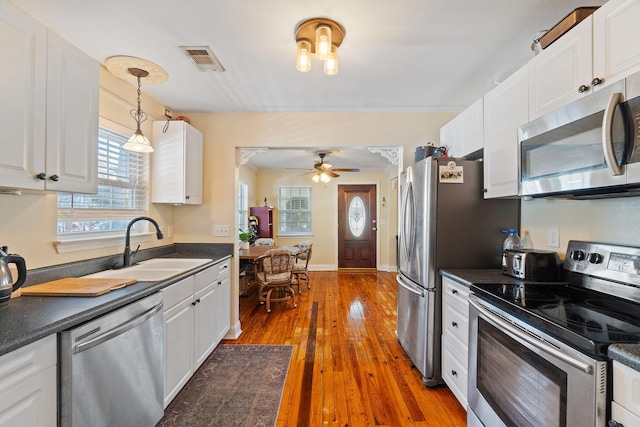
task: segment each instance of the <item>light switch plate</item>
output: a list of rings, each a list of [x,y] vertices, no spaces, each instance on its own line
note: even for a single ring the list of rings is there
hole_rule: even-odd
[[[550,228],[548,231],[548,246],[551,247],[558,248],[559,246],[559,230],[556,228]]]
[[[230,234],[230,226],[228,225],[215,225],[214,228],[214,236],[224,237],[228,237]]]

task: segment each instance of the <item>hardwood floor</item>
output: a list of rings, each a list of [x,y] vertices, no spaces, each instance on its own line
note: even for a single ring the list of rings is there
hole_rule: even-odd
[[[329,426],[432,426],[466,426],[466,413],[447,387],[426,388],[395,337],[397,287],[394,274],[381,272],[310,272],[312,289],[303,288],[303,295],[297,296],[298,307],[294,309],[289,302],[272,304],[272,313],[266,313],[265,307],[258,303],[256,286],[251,286],[247,297],[240,297],[240,318],[243,332],[238,340],[225,340],[225,344],[289,344],[295,346],[278,417],[277,427]]]

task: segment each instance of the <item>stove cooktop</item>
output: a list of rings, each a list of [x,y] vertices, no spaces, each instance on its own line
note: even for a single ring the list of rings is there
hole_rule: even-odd
[[[523,284],[474,284],[471,289],[479,296],[491,301],[496,305],[540,328],[579,349],[600,358],[606,356],[606,348],[613,343],[640,343],[640,305],[591,290],[572,286],[567,283],[543,284]]]

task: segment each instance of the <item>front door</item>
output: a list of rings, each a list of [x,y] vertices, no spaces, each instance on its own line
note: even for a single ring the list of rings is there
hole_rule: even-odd
[[[376,250],[377,230],[376,207],[376,185],[338,185],[338,268],[376,268]]]

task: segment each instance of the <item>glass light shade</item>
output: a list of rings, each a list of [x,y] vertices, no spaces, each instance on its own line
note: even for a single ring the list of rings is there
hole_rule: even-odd
[[[338,70],[338,48],[333,44],[329,57],[325,60],[324,65],[324,75],[333,75],[337,74]]]
[[[317,26],[316,30],[316,34],[315,49],[316,58],[320,60],[326,60],[329,56],[331,52],[332,41],[331,28],[327,25],[321,25],[323,24]]]
[[[138,128],[123,146],[122,148],[129,151],[138,152],[152,152],[154,151],[149,141],[142,133]]]
[[[311,70],[311,43],[307,40],[304,39],[297,41],[297,48],[296,67],[298,71],[303,72],[307,72]]]
[[[330,176],[323,172],[320,176],[320,180],[324,183],[328,183],[331,179]]]
[[[315,182],[319,182],[320,178],[320,174],[315,174],[312,178],[313,181]]]

